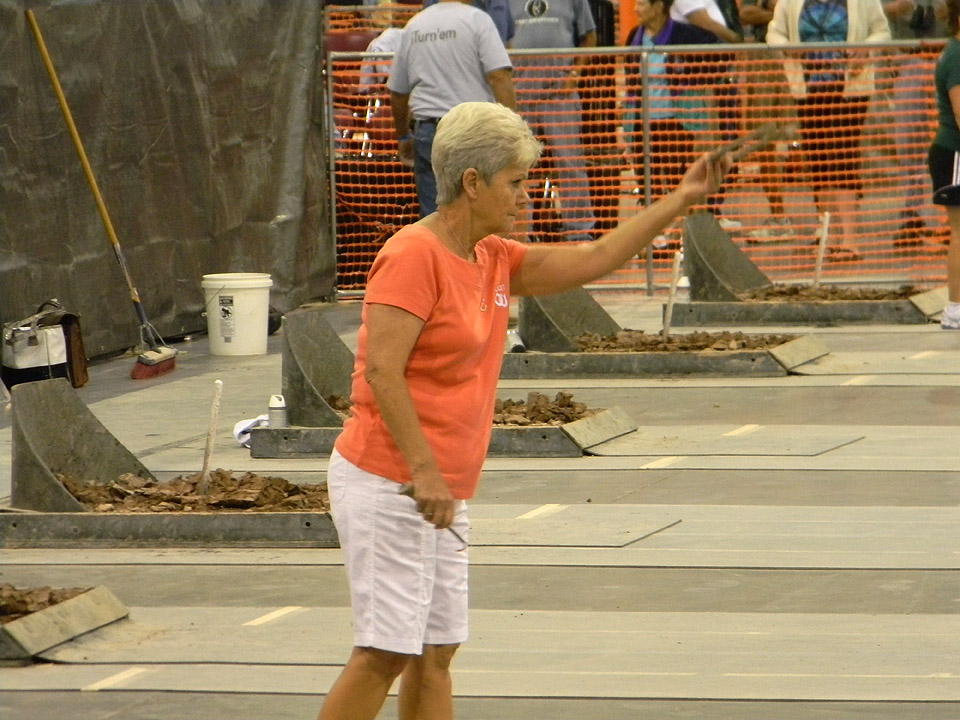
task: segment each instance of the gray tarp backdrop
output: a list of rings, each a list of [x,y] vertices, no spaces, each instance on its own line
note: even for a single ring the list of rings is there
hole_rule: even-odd
[[[81,318],[86,352],[92,357],[128,348],[137,342],[139,322],[23,10],[33,8],[149,320],[167,338],[205,329],[201,275],[218,272],[268,272],[274,280],[270,303],[282,312],[331,293],[334,282],[334,254],[326,223],[328,189],[321,127],[319,48],[321,5],[313,0],[68,0],[29,2],[0,0],[0,320],[6,322],[31,314],[39,303],[54,296]]]

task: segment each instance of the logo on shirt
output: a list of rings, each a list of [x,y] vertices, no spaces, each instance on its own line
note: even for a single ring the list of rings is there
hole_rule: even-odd
[[[549,3],[545,0],[528,0],[525,6],[525,11],[528,16],[536,18],[543,16],[549,11]]]
[[[412,35],[412,43],[435,42],[439,40],[455,40],[457,36],[455,29],[445,30],[438,30],[434,32],[423,32],[414,28]]]
[[[508,307],[509,303],[506,289],[504,284],[498,284],[495,289],[495,305],[499,307]]]

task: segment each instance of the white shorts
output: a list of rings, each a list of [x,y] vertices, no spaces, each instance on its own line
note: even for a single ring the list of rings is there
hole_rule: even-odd
[[[424,645],[457,644],[466,641],[468,634],[468,557],[461,543],[448,530],[438,530],[418,513],[414,499],[399,494],[400,485],[394,481],[363,471],[334,451],[331,456],[327,478],[332,516],[337,529],[350,585],[354,623],[354,644],[358,647],[371,647],[403,654],[420,655]],[[465,502],[459,500],[453,528],[467,541],[469,532]]]

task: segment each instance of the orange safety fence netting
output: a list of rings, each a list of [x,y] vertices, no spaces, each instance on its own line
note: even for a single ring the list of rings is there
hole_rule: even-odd
[[[378,33],[388,26],[403,27],[407,21],[423,8],[422,2],[414,3],[379,3],[375,5],[341,6],[328,6],[324,11],[323,29],[325,33],[358,30],[373,30]]]
[[[783,132],[779,140],[737,162],[722,191],[703,207],[715,214],[734,242],[775,282],[803,282],[813,279],[818,238],[826,233],[827,245],[821,274],[822,281],[927,286],[944,282],[947,227],[941,209],[931,204],[926,155],[936,122],[932,74],[940,45],[905,46],[901,43],[864,52],[824,53],[801,67],[808,77],[822,78],[821,91],[795,98],[780,58],[764,47],[671,47],[668,53],[629,48],[594,48],[576,86],[567,87],[565,68],[577,53],[513,52],[518,109],[545,145],[544,158],[529,174],[530,205],[515,227],[515,237],[532,242],[582,241],[597,236],[674,186],[691,158],[774,120]],[[336,233],[338,291],[363,290],[367,270],[380,246],[392,233],[419,216],[412,170],[399,162],[385,81],[391,60],[388,55],[333,54],[328,61],[328,116],[335,190],[332,211]],[[642,256],[600,282],[612,287],[667,287],[673,253],[682,246],[679,220],[656,240],[650,264]],[[843,76],[867,77],[862,94],[843,95]]]

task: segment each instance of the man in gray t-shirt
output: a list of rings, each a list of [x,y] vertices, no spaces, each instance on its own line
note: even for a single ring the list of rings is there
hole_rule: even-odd
[[[566,240],[589,240],[596,220],[591,209],[590,191],[581,144],[581,104],[577,89],[580,65],[588,60],[588,56],[564,57],[523,58],[523,69],[517,72],[518,82],[522,76],[525,95],[519,104],[521,114],[543,139],[550,152],[550,159],[557,169],[562,223]],[[587,0],[509,0],[516,30],[511,45],[513,49],[596,47],[595,23]]]
[[[436,211],[436,184],[431,163],[432,142],[438,120],[455,105],[469,101],[495,101],[516,110],[511,63],[494,23],[485,12],[458,0],[441,0],[415,15],[405,26],[399,49],[396,53],[387,84],[391,95],[391,107],[402,161],[413,165],[421,218]]]

